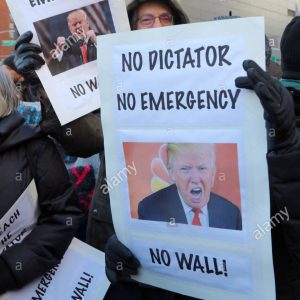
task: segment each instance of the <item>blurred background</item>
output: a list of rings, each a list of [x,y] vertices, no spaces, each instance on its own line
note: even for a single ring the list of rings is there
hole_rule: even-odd
[[[280,57],[279,46],[282,33],[285,27],[293,17],[300,14],[300,0],[222,0],[176,0],[186,13],[192,22],[210,21],[219,16],[227,16],[231,14],[234,16],[246,17],[251,16],[264,16],[266,25],[266,33],[269,38],[270,44],[272,48],[272,61],[276,62],[280,64]],[[10,54],[13,49],[14,41],[18,35],[17,35],[14,24],[10,16],[5,0],[0,0],[0,63],[6,56]],[[133,0],[125,0],[127,5]]]
[[[271,59],[272,61],[280,64],[281,58],[279,47],[282,34],[284,29],[293,17],[300,14],[300,0],[173,0],[180,5],[188,16],[191,22],[197,22],[210,21],[216,18],[229,15],[242,17],[265,16],[266,34],[269,39],[269,43],[272,48],[272,55]],[[133,1],[131,0],[126,0],[127,5]]]

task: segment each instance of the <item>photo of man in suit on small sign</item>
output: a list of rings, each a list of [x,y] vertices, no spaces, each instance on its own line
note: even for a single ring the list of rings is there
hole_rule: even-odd
[[[216,144],[169,143],[165,145],[165,165],[169,178],[169,185],[160,189],[139,201],[137,211],[138,219],[143,220],[167,222],[173,221],[178,224],[188,224],[201,227],[209,227],[236,230],[242,230],[241,214],[238,205],[212,191],[214,185],[216,180]],[[158,170],[157,161],[154,159],[151,163],[151,170],[157,173],[154,169]],[[152,178],[152,183],[158,180]]]
[[[54,76],[82,65],[97,60],[97,45],[96,36],[115,32],[115,30],[108,1],[106,0],[83,7],[78,8],[67,12],[34,22],[34,24],[46,63],[52,76]]]

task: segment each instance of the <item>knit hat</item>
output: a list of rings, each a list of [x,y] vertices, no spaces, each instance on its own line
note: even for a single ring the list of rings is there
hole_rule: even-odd
[[[286,79],[293,79],[300,80],[300,38],[299,40],[300,34],[300,16],[295,16],[292,20],[286,27],[282,36],[280,45],[282,61],[281,64],[283,74],[282,77]]]
[[[3,64],[7,66],[13,70],[17,72],[17,70],[14,63],[14,56],[15,58],[14,54],[12,54],[10,55],[3,60]]]

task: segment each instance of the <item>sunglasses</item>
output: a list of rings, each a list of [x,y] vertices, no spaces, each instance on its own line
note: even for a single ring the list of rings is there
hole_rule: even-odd
[[[145,28],[149,28],[152,27],[155,21],[158,17],[162,26],[168,26],[173,24],[173,16],[167,13],[164,13],[156,17],[150,14],[144,15],[139,18],[137,20],[141,26]]]

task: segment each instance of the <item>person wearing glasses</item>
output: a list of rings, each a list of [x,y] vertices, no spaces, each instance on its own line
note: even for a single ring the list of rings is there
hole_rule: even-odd
[[[161,27],[166,26],[176,25],[189,23],[188,17],[185,14],[173,1],[167,0],[135,0],[127,7],[130,24],[132,30],[136,30],[153,28],[157,28]]]

